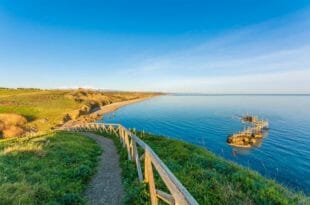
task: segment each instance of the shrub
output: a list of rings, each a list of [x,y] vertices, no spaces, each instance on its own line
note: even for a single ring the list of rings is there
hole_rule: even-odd
[[[6,138],[15,137],[23,135],[25,132],[23,128],[15,126],[11,126],[7,128],[2,131],[2,133],[5,139]]]
[[[11,113],[2,113],[4,114],[0,114],[0,137],[8,138],[11,137],[20,136],[24,134],[25,132],[25,126],[27,122],[27,119],[24,117],[20,115]]]
[[[5,127],[14,126],[23,126],[27,123],[27,119],[24,117],[20,115],[11,113],[2,113],[4,114],[0,114],[0,121],[2,121]]]
[[[5,127],[4,122],[0,121],[0,131],[4,130]]]
[[[65,115],[63,118],[62,123],[64,123],[71,120],[72,119],[71,116],[72,115],[66,114]]]

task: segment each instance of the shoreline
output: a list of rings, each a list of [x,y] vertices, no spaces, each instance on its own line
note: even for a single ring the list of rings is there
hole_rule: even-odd
[[[150,96],[136,99],[118,102],[117,102],[103,106],[101,106],[99,110],[95,111],[85,115],[80,116],[79,118],[75,120],[71,120],[67,122],[60,127],[65,128],[81,124],[86,123],[94,122],[104,117],[104,115],[115,111],[125,106],[143,101],[150,99],[159,95],[153,95],[155,96]]]
[[[115,111],[122,107],[132,104],[137,103],[142,101],[147,100],[154,97],[155,96],[150,96],[152,97],[147,97],[136,99],[125,101],[118,102],[103,106],[98,110],[89,114],[89,118],[90,117],[95,120],[99,120],[98,119],[103,117],[104,115]]]

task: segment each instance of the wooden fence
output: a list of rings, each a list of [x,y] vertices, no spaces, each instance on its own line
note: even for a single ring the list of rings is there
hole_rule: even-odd
[[[69,128],[66,130],[75,131],[91,131],[108,132],[115,133],[120,139],[123,145],[127,150],[128,154],[128,159],[134,161],[136,165],[138,178],[139,178],[140,182],[144,182],[148,183],[149,187],[150,196],[152,205],[157,205],[159,199],[160,199],[168,204],[185,205],[198,205],[197,202],[187,190],[179,181],[168,168],[151,148],[143,141],[123,126],[119,124],[91,123],[80,125]],[[153,166],[167,187],[171,194],[165,192],[157,189],[156,188],[153,171]],[[144,152],[140,157],[138,151],[137,146],[140,146]],[[141,166],[141,160],[144,160],[144,176]]]

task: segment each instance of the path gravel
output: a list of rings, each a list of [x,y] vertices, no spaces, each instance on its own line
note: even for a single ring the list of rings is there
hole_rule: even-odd
[[[85,193],[87,199],[89,204],[94,205],[116,205],[123,204],[123,190],[121,178],[121,169],[119,166],[119,157],[115,146],[112,140],[95,134],[89,133],[81,133],[90,138],[95,140],[101,147],[104,151],[100,157],[100,161],[98,166],[96,175],[92,179]]]

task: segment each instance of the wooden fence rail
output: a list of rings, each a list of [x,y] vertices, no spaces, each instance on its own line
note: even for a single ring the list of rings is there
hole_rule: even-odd
[[[188,191],[179,181],[151,148],[143,141],[123,126],[119,124],[93,123],[86,123],[88,124],[78,125],[70,128],[65,128],[70,131],[91,131],[108,132],[116,134],[120,139],[121,142],[126,149],[128,153],[128,159],[134,161],[136,165],[137,170],[137,174],[140,181],[148,183],[149,187],[150,196],[152,205],[157,205],[159,199],[160,199],[168,204],[185,205],[198,205],[197,201],[196,201]],[[170,194],[160,190],[156,189],[155,178],[154,180],[153,166],[163,181],[170,192]],[[140,157],[137,149],[138,145],[142,148],[144,152]],[[144,160],[144,176],[141,166],[141,160]]]

